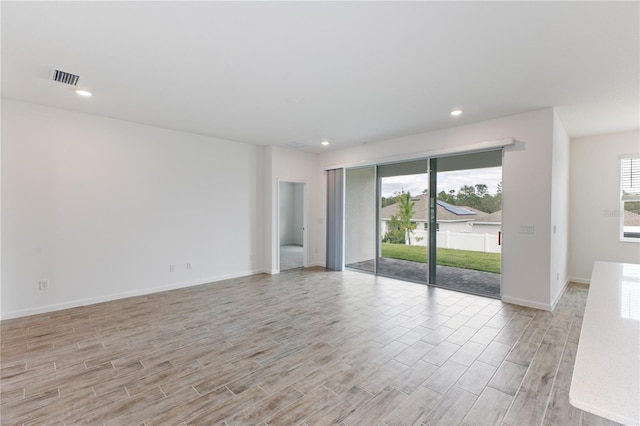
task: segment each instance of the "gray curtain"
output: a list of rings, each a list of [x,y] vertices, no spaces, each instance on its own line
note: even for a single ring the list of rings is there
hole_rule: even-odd
[[[326,269],[343,271],[343,228],[344,220],[343,216],[344,208],[344,169],[327,170],[327,227],[326,250]]]

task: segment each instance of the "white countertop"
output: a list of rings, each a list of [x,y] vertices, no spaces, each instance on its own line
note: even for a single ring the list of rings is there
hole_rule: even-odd
[[[593,269],[570,390],[570,403],[575,407],[623,424],[632,425],[640,425],[640,265],[604,262],[596,262]]]

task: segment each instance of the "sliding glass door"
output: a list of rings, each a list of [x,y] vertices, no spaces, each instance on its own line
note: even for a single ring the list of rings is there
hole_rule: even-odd
[[[345,174],[344,243],[344,263],[347,268],[420,283],[431,284],[450,289],[499,298],[501,291],[501,212],[502,150],[425,159],[348,169]]]
[[[436,265],[432,271],[430,283],[440,287],[497,298],[501,296],[501,272],[502,192],[501,188],[502,176],[502,150],[445,157],[431,160],[432,178],[435,178],[436,189],[432,194],[431,204],[435,204],[435,244],[431,253]]]
[[[377,274],[385,276],[422,283],[428,283],[427,245],[428,241],[428,160],[420,160],[382,165],[377,168],[379,193],[379,246],[377,262]]]

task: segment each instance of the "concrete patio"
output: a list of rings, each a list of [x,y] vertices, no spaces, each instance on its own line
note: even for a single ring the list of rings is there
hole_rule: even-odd
[[[439,287],[499,299],[501,274],[444,266],[436,265],[436,281],[434,285]],[[388,258],[380,258],[378,264],[378,275],[416,282],[424,284],[428,284],[428,263],[424,263]],[[375,259],[346,265],[347,268],[358,271],[373,273],[375,269]]]

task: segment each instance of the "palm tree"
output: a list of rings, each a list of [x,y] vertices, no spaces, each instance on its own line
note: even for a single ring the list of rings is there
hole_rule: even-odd
[[[406,240],[409,245],[411,245],[411,232],[416,229],[416,223],[411,221],[415,212],[414,213],[414,208],[415,202],[411,201],[411,197],[409,192],[405,193],[403,190],[399,196],[398,209],[398,215],[401,227],[404,231],[406,236]]]

